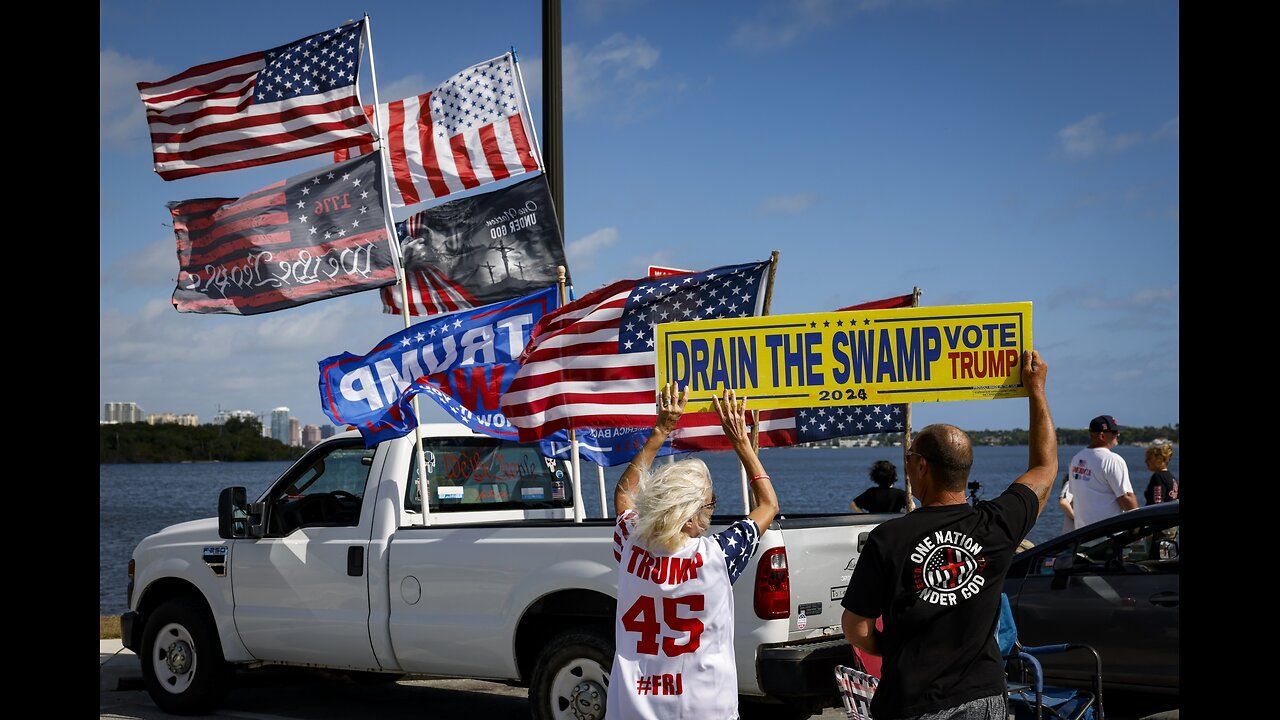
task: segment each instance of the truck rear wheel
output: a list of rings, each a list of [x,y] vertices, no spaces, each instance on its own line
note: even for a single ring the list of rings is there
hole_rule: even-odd
[[[599,629],[591,627],[578,627],[561,634],[552,639],[538,656],[530,683],[529,700],[532,718],[536,720],[603,720],[614,651],[613,637]]]
[[[142,641],[141,668],[146,688],[153,702],[165,712],[181,715],[203,714],[215,707],[229,692],[234,673],[232,667],[224,660],[215,626],[206,609],[198,602],[189,598],[179,598],[165,602],[156,608],[146,623]]]

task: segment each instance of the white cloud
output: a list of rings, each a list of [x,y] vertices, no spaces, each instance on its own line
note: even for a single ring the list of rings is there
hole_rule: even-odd
[[[788,2],[769,3],[751,19],[739,22],[730,37],[729,44],[734,47],[755,52],[775,50],[793,45],[810,34],[831,28],[860,12],[942,6],[949,4],[951,0],[792,0]]]
[[[648,74],[657,66],[661,53],[642,38],[632,38],[618,32],[589,50],[575,44],[566,45],[563,52],[564,107],[568,114],[581,117],[592,111],[613,106],[615,119],[638,117],[635,112],[645,99],[656,97],[660,91],[666,93],[682,88],[683,83],[670,80],[657,81]]]
[[[1058,141],[1057,154],[1069,160],[1079,160],[1103,153],[1119,152],[1133,146],[1150,142],[1171,140],[1176,142],[1178,138],[1179,119],[1175,118],[1164,123],[1149,135],[1135,132],[1113,133],[1103,128],[1104,113],[1091,115],[1058,131],[1057,136]]]
[[[421,74],[413,74],[397,80],[378,88],[379,100],[382,104],[388,103],[425,93],[433,87],[432,82]],[[371,94],[366,100],[369,104],[373,103]],[[441,82],[445,78],[439,78],[433,82]]]
[[[565,249],[566,257],[573,258],[574,265],[572,271],[581,278],[587,273],[595,269],[597,258],[597,254],[601,251],[616,244],[620,239],[620,235],[617,229],[613,227],[607,227],[595,231],[579,239],[568,242]]]
[[[807,192],[790,194],[769,196],[763,199],[759,207],[760,212],[765,213],[794,214],[800,213],[814,205],[817,200],[817,193]]]
[[[135,288],[140,285],[163,283],[172,284],[176,282],[178,267],[175,239],[173,235],[149,244],[132,254],[113,259],[100,274],[100,282],[103,287],[125,288]]]
[[[152,61],[133,58],[109,49],[100,51],[100,141],[104,147],[148,143],[148,132],[142,103],[135,84],[142,81],[154,82],[163,79],[171,73]]]

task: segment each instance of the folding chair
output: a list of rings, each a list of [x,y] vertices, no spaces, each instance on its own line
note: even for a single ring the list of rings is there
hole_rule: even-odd
[[[847,720],[871,720],[870,705],[879,680],[862,669],[837,664],[835,668],[836,682],[846,714]],[[855,654],[855,664],[860,664]]]
[[[1079,644],[1059,644],[1029,647],[1024,647],[1017,639],[1016,625],[1007,595],[1002,592],[1000,613],[996,636],[1000,651],[1009,672],[1008,695],[1010,714],[1018,720],[1053,718],[1059,720],[1105,720],[1101,683],[1101,662],[1097,652],[1091,646]],[[1086,650],[1094,655],[1095,669],[1092,680],[1092,692],[1065,687],[1045,686],[1043,668],[1036,656],[1065,652],[1074,650]]]

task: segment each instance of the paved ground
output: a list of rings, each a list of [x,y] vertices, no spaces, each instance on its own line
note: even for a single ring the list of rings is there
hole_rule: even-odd
[[[429,717],[445,720],[528,720],[527,689],[474,680],[407,680],[381,685],[358,685],[342,676],[325,672],[267,668],[240,674],[237,686],[215,713],[201,717],[220,720],[358,720],[376,715],[381,720],[418,720]],[[114,639],[100,641],[100,718],[116,720],[173,720],[153,704],[143,687],[138,658]],[[1107,699],[1108,720],[1136,720],[1171,705],[1168,701],[1120,697]],[[832,708],[815,717],[821,720],[845,720],[844,710]],[[1177,713],[1157,716],[1162,720],[1176,720]]]

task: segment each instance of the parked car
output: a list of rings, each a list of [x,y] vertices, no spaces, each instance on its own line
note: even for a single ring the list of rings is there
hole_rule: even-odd
[[[1104,689],[1177,694],[1179,689],[1179,503],[1175,501],[1139,508],[1074,530],[1014,556],[1004,587],[1013,609],[1020,642],[1028,646],[1061,643],[1080,643],[1092,646],[1101,656]],[[1048,680],[1060,684],[1087,689],[1093,660],[1089,653],[1077,651],[1041,657]]]

